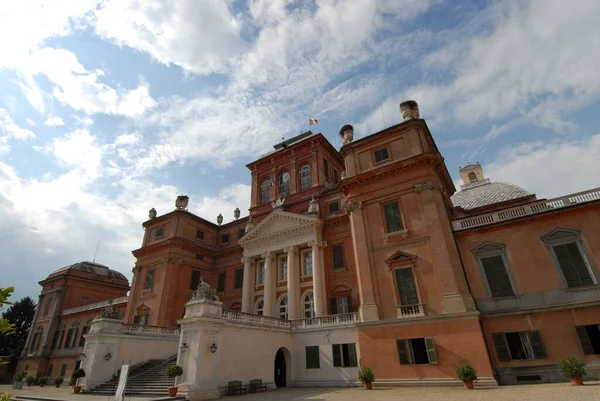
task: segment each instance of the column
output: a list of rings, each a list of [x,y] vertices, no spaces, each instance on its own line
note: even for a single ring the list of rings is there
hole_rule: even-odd
[[[242,258],[242,263],[244,264],[243,277],[242,309],[242,312],[247,313],[253,313],[253,307],[252,302],[254,290],[253,289],[254,274],[253,273],[253,259],[246,257]]]
[[[312,247],[312,257],[313,279],[314,306],[315,310],[315,316],[319,317],[327,315],[327,310],[325,301],[324,282],[324,273],[321,264],[321,245],[319,241],[314,241],[308,244]]]
[[[298,249],[296,246],[291,246],[285,249],[287,256],[287,284],[288,306],[288,319],[291,320],[299,319],[300,314],[299,305],[299,275],[297,259]]]
[[[271,252],[267,252],[261,256],[265,257],[264,300],[264,304],[263,315],[268,316],[275,317],[275,306],[276,284],[276,271],[277,265],[272,263],[273,253]]]

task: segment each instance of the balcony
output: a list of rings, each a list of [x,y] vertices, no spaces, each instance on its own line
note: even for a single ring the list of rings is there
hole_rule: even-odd
[[[291,329],[291,321],[284,319],[273,317],[258,315],[235,311],[223,309],[222,312],[222,318],[225,320],[237,323],[267,327],[275,327],[287,329]]]
[[[358,313],[347,313],[343,314],[340,314],[294,320],[291,321],[291,327],[296,330],[335,326],[358,323],[359,322]]]
[[[231,322],[264,327],[273,327],[291,330],[298,330],[345,325],[351,325],[359,322],[358,313],[350,313],[294,320],[289,320],[283,319],[228,310],[223,310],[222,315],[223,319]]]
[[[459,231],[501,222],[555,210],[567,207],[574,205],[578,205],[600,200],[600,188],[594,189],[557,198],[535,202],[529,204],[480,215],[459,219],[452,222],[452,227],[454,231]]]
[[[403,319],[419,317],[425,316],[424,309],[424,304],[415,304],[411,305],[401,305],[397,307],[397,313],[398,319]]]
[[[112,301],[112,306],[114,306],[122,304],[127,303],[129,297],[125,296],[123,297],[117,298],[110,300],[94,303],[68,309],[66,309],[62,312],[62,316],[64,316],[86,311],[104,308],[109,305],[109,301]]]

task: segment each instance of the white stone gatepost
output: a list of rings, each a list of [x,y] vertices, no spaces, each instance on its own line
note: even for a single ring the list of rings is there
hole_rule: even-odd
[[[100,385],[110,379],[116,369],[120,368],[118,357],[118,353],[120,341],[119,336],[121,333],[122,321],[118,319],[100,318],[93,321],[88,332],[84,349],[85,359],[83,359],[81,366],[86,373],[86,377],[79,379],[79,385],[88,390]]]

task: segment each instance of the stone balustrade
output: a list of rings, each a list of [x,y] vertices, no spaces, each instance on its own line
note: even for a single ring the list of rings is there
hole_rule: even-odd
[[[331,315],[319,317],[300,319],[295,320],[291,321],[291,325],[292,329],[300,330],[303,329],[317,328],[329,326],[336,326],[341,325],[358,323],[359,321],[358,313],[354,312],[355,313],[350,313]]]
[[[298,330],[341,325],[353,324],[359,322],[358,313],[349,313],[310,318],[293,320],[289,320],[283,319],[228,310],[222,310],[222,318],[228,321],[243,324],[253,325],[265,327],[276,327],[286,329]]]
[[[424,304],[414,304],[412,305],[401,305],[397,307],[398,317],[400,319],[411,318],[425,316],[424,309]]]
[[[224,309],[222,312],[223,319],[233,322],[244,324],[263,326],[270,327],[276,327],[290,329],[291,327],[291,321],[285,319],[281,319],[273,317],[252,314]]]
[[[105,301],[99,302],[85,305],[77,307],[66,309],[62,312],[62,316],[64,316],[82,312],[97,309],[103,309],[109,305],[109,300]],[[125,296],[118,298],[112,299],[112,305],[114,306],[122,304],[127,303],[129,297]]]
[[[121,329],[121,333],[125,334],[136,335],[152,335],[174,337],[178,337],[180,334],[180,329],[175,327],[171,327],[149,326],[143,325],[129,324],[123,323]]]

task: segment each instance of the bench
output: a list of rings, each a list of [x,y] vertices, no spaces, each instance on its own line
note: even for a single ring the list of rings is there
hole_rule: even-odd
[[[228,396],[233,395],[240,394],[238,395],[246,394],[247,389],[246,388],[246,387],[242,385],[242,381],[232,381],[228,382],[228,390],[227,394]]]
[[[267,385],[262,383],[262,379],[253,379],[255,380],[250,380],[249,385],[249,392],[254,393],[258,391],[259,391],[263,392],[267,390]]]

